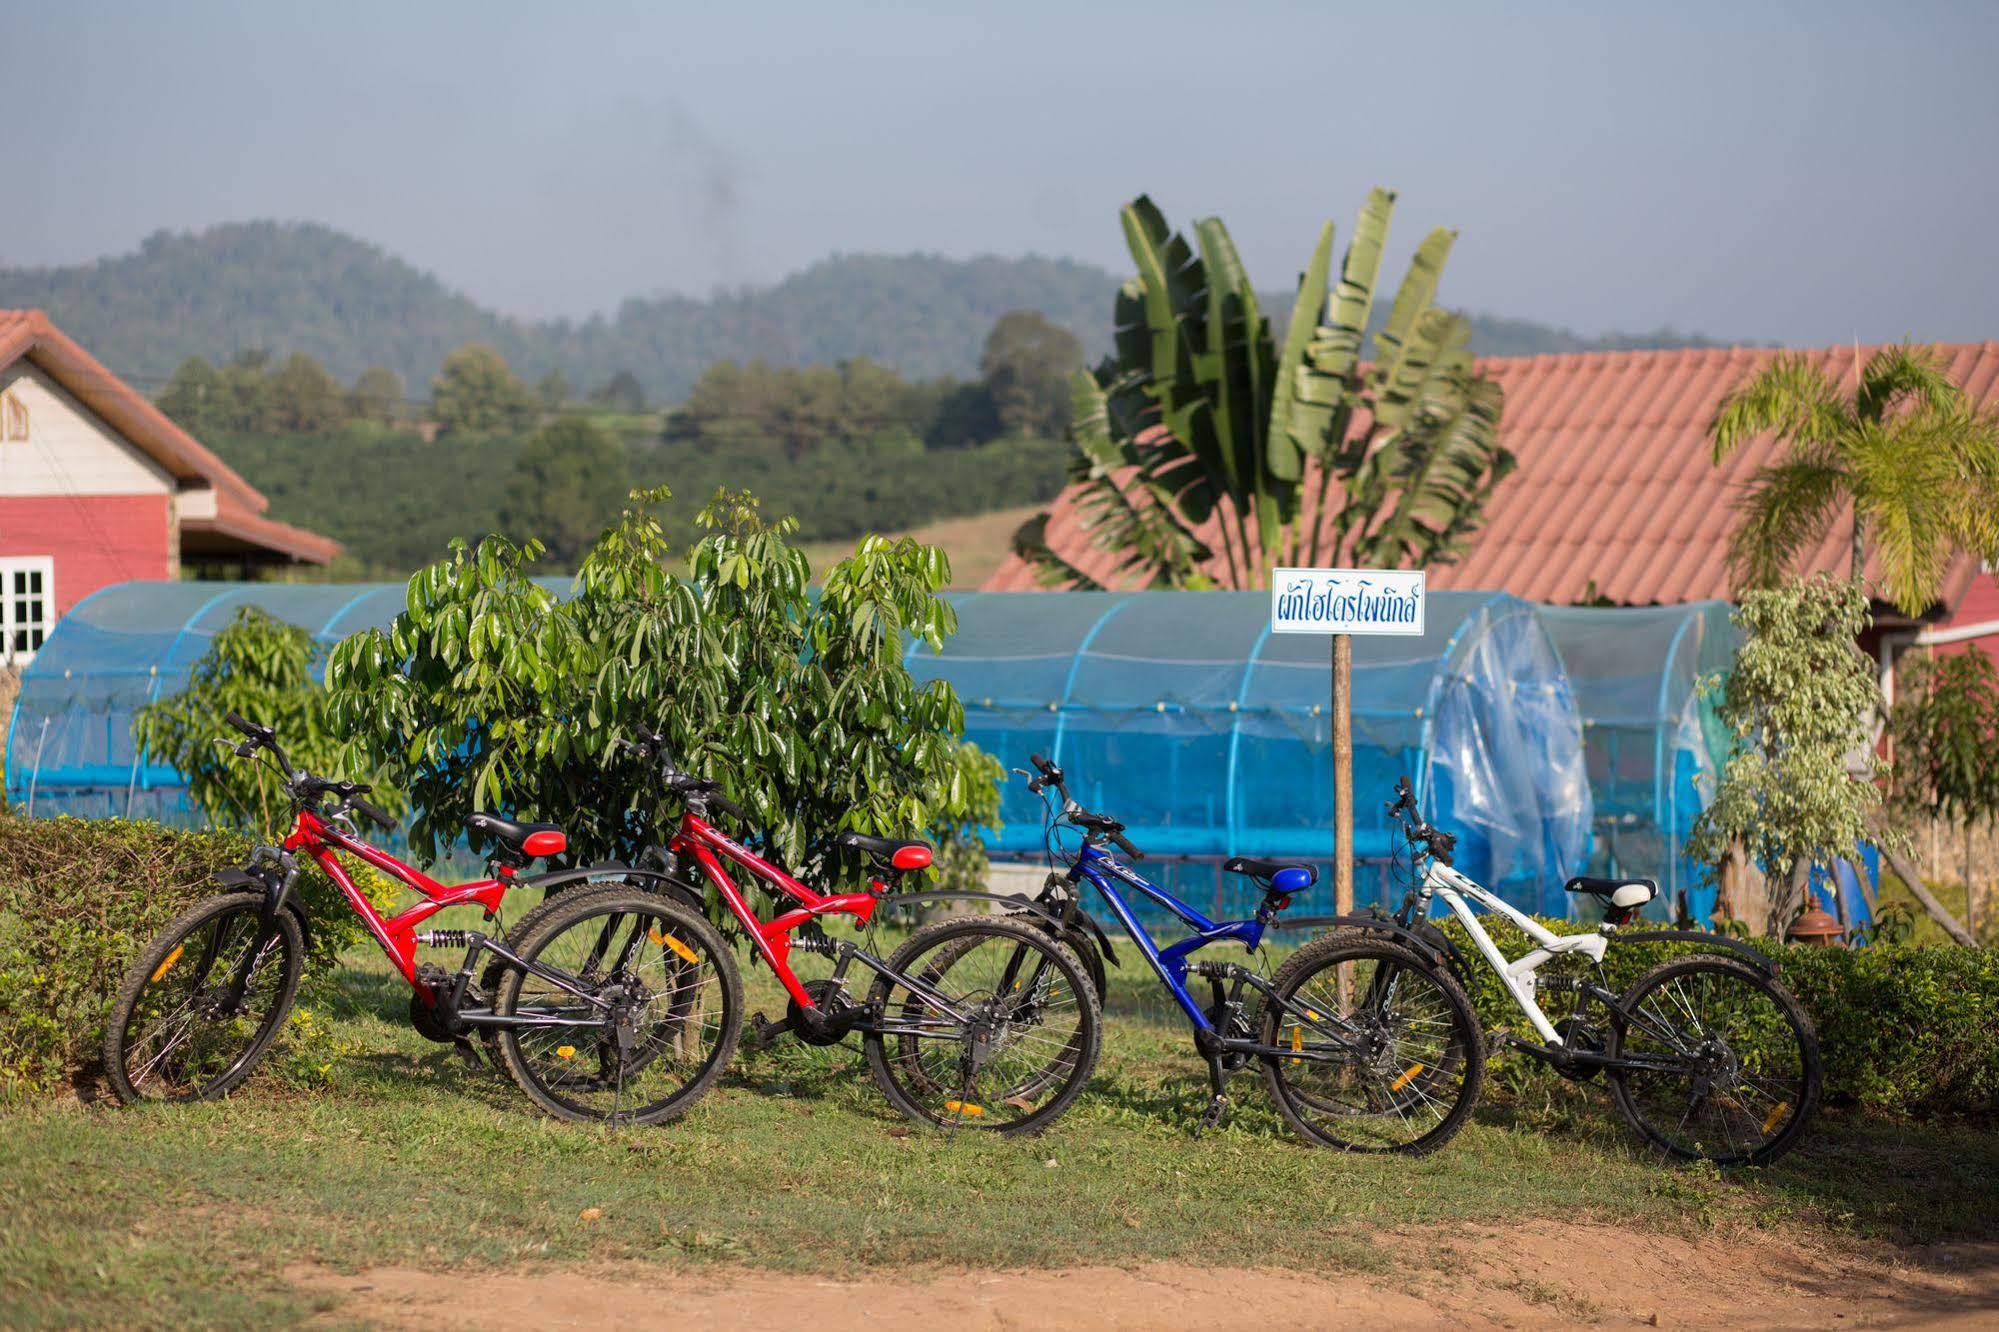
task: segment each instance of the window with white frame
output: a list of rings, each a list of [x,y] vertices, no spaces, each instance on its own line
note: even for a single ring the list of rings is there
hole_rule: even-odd
[[[53,578],[53,561],[51,557],[0,557],[0,662],[22,666],[32,659],[51,631],[55,617]]]

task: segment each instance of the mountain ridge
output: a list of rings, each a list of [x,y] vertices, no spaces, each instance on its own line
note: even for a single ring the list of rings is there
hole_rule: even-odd
[[[220,362],[247,350],[310,354],[346,382],[370,365],[384,364],[402,376],[408,396],[421,398],[444,355],[469,340],[490,343],[525,380],[559,370],[579,393],[629,369],[654,401],[676,401],[709,362],[725,360],[803,364],[867,357],[912,378],[975,375],[982,341],[1000,314],[1032,308],[1079,336],[1092,359],[1108,350],[1111,300],[1120,279],[1096,265],[1060,258],[835,253],[767,286],[718,291],[707,298],[661,295],[628,297],[615,312],[576,319],[527,320],[499,313],[374,243],[317,222],[253,221],[219,224],[197,232],[154,231],[133,251],[76,265],[0,267],[0,307],[40,307],[110,367],[151,392],[191,354]],[[1728,344],[1671,329],[1590,338],[1537,322],[1472,313],[1473,349],[1483,355]],[[1277,327],[1290,298],[1285,293],[1270,307]]]

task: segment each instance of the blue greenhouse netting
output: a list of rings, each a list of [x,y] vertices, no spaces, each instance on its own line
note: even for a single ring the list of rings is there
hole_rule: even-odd
[[[306,629],[324,646],[362,629],[386,626],[406,605],[405,584],[307,584],[175,582],[114,584],[85,599],[64,616],[25,672],[6,742],[7,799],[36,815],[131,816],[182,824],[195,822],[180,773],[143,753],[133,742],[132,719],[138,707],[181,690],[214,636],[248,605]],[[568,593],[570,578],[536,580],[560,595]]]
[[[1534,608],[1511,597],[1480,593],[1433,593],[1426,637],[1356,639],[1356,842],[1362,899],[1393,903],[1399,893],[1382,872],[1390,846],[1379,805],[1398,772],[1416,777],[1430,817],[1462,835],[1464,865],[1521,903],[1560,914],[1569,906],[1558,886],[1567,873],[1587,869],[1659,875],[1669,900],[1705,920],[1713,892],[1680,853],[1725,742],[1694,682],[1725,669],[1736,640],[1724,604],[1633,610]],[[970,735],[1014,768],[1035,748],[1055,753],[1078,779],[1078,795],[1124,816],[1170,880],[1217,908],[1240,887],[1214,869],[1230,853],[1331,860],[1327,641],[1266,634],[1268,603],[1263,594],[956,594],[961,627],[940,658],[919,647],[908,658],[918,676],[951,679],[966,702]],[[7,744],[7,798],[38,813],[123,814],[191,822],[179,773],[135,751],[129,728],[137,706],[180,689],[212,637],[247,603],[308,629],[323,643],[390,620],[403,604],[403,586],[156,583],[108,587],[66,615],[26,674]],[[1016,778],[1007,786],[996,850],[1023,858],[1040,853],[1038,808]]]
[[[1712,796],[1729,741],[1714,712],[1719,696],[1702,690],[1701,681],[1725,673],[1741,638],[1726,602],[1710,601],[1652,608],[1540,608],[1540,618],[1560,652],[1584,723],[1584,751],[1595,810],[1595,834],[1590,871],[1601,874],[1638,874],[1657,878],[1662,892],[1652,911],[1661,918],[1681,912],[1705,922],[1714,908],[1715,887],[1683,852],[1694,822]]]
[[[1067,770],[1077,799],[1120,817],[1153,860],[1183,867],[1163,876],[1202,902],[1210,887],[1236,901],[1212,864],[1234,854],[1295,857],[1326,864],[1332,855],[1328,639],[1268,633],[1269,601],[1263,593],[982,593],[953,596],[960,626],[939,655],[913,647],[907,662],[917,677],[948,679],[965,703],[968,736],[1011,768],[1025,768],[1030,751],[1051,755]],[[1580,719],[1559,657],[1530,604],[1502,593],[1431,593],[1423,637],[1354,639],[1355,857],[1368,865],[1356,881],[1360,900],[1400,898],[1384,873],[1393,845],[1382,811],[1399,773],[1415,778],[1426,816],[1460,836],[1459,865],[1524,907],[1564,915],[1570,906],[1561,884],[1587,860],[1592,808],[1582,760]],[[1016,776],[1006,786],[996,852],[1030,858],[1042,852],[1039,803]]]

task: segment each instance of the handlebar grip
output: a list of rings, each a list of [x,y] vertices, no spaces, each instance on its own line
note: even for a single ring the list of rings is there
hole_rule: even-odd
[[[745,810],[717,792],[710,792],[706,798],[709,804],[732,816],[746,825],[753,822],[751,815]]]
[[[1031,753],[1029,757],[1032,764],[1039,770],[1044,772],[1048,770],[1050,765],[1047,759],[1038,753]]]
[[[395,820],[383,810],[355,794],[347,799],[349,807],[360,813],[387,831],[393,831],[397,825]]]
[[[1111,840],[1134,860],[1142,860],[1146,858],[1144,853],[1120,833],[1109,834]]]
[[[245,735],[254,739],[261,738],[261,732],[259,728],[235,712],[231,711],[226,714],[224,721],[230,726]]]

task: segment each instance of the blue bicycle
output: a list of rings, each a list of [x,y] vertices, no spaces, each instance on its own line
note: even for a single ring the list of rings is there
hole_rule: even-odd
[[[1199,1125],[1212,1128],[1227,1110],[1226,1079],[1255,1060],[1283,1119],[1307,1141],[1351,1151],[1423,1154],[1440,1148],[1460,1129],[1479,1096],[1485,1050],[1470,1002],[1430,942],[1410,928],[1371,917],[1294,918],[1290,926],[1327,926],[1330,930],[1299,948],[1269,977],[1236,962],[1192,960],[1193,954],[1215,943],[1234,942],[1257,955],[1278,914],[1317,879],[1309,865],[1234,857],[1223,869],[1250,877],[1265,893],[1252,919],[1215,922],[1141,876],[1105,847],[1115,847],[1133,862],[1144,858],[1114,817],[1085,810],[1069,795],[1061,768],[1035,754],[1028,787],[1045,802],[1044,834],[1052,863],[1068,862],[1067,875],[1053,875],[1039,900],[1065,920],[1087,922],[1115,965],[1108,940],[1082,910],[1076,892],[1085,881],[1095,887],[1184,1014],[1209,1072],[1211,1096]],[[1193,932],[1161,948],[1136,916],[1125,893],[1133,890],[1169,911]],[[1083,840],[1071,859],[1055,840],[1058,824],[1083,831]],[[1204,1007],[1189,991],[1190,979],[1206,980],[1211,1000]],[[1088,938],[1074,926],[1062,931],[1082,947]],[[1102,976],[1101,963],[1089,957],[1092,979]]]

